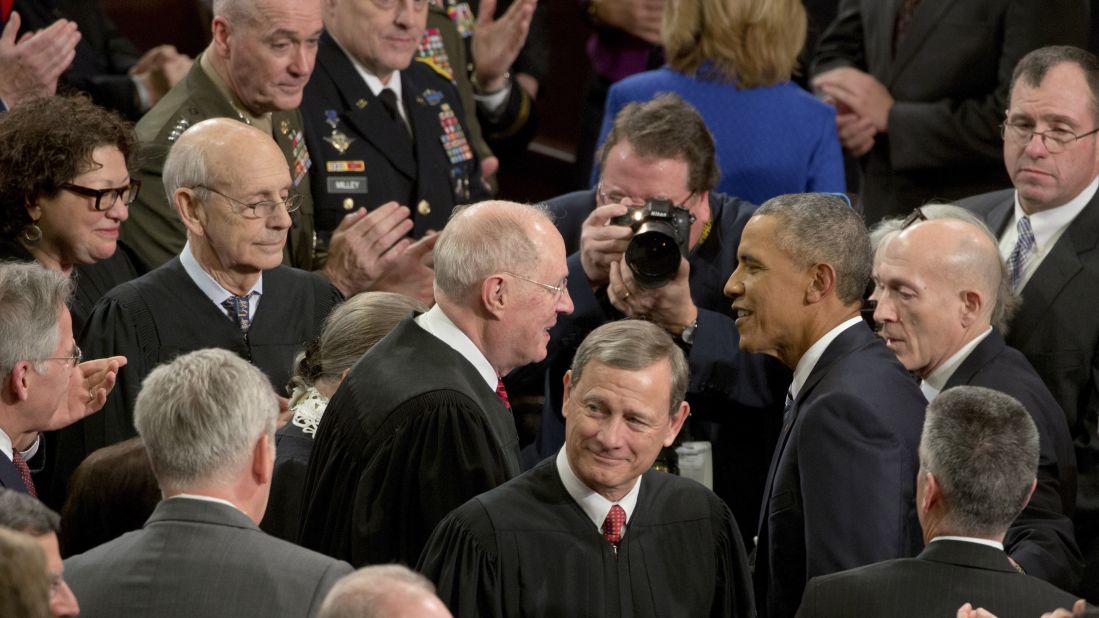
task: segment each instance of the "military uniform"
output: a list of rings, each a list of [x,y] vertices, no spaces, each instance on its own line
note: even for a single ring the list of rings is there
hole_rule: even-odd
[[[172,144],[187,128],[206,119],[224,117],[250,122],[222,93],[199,58],[185,78],[179,83],[137,123],[136,129],[141,145],[136,176],[142,183],[142,189],[137,199],[130,207],[130,217],[121,227],[122,238],[151,266],[155,267],[178,255],[186,241],[186,230],[178,215],[168,201],[162,181],[163,165]],[[296,192],[306,196],[300,210],[291,214],[294,224],[288,235],[285,264],[308,270],[322,266],[315,259],[314,207],[309,191],[309,171],[311,164],[304,136],[301,112],[295,110],[271,113],[272,136],[287,159]]]
[[[361,207],[373,209],[392,200],[411,207],[415,238],[430,230],[442,230],[454,206],[479,201],[489,196],[480,176],[480,162],[470,143],[463,117],[463,109],[453,85],[424,63],[414,62],[400,73],[403,104],[412,135],[411,140],[404,127],[392,118],[330,34],[324,33],[319,44],[317,64],[306,90],[301,109],[309,151],[315,162],[312,178],[318,235],[324,239],[347,213]]]

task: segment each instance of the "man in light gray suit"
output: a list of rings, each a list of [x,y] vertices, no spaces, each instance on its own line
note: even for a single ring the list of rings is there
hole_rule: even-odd
[[[267,535],[257,528],[267,505],[274,459],[274,432],[279,406],[271,385],[260,370],[226,350],[208,349],[191,352],[155,369],[146,379],[135,406],[135,425],[145,444],[164,498],[143,528],[65,561],[65,572],[86,616],[230,617],[253,616],[301,618],[315,615],[329,589],[351,566]]]

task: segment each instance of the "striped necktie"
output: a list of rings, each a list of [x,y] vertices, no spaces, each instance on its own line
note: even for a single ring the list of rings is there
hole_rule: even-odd
[[[1008,259],[1008,263],[1012,288],[1017,291],[1025,273],[1028,261],[1036,248],[1036,241],[1028,216],[1023,216],[1017,224],[1018,237],[1014,248]]]

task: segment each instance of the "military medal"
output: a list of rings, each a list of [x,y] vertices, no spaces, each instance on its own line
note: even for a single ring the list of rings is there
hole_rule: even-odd
[[[290,128],[289,121],[285,119],[280,121],[279,130],[284,135],[288,135]]]
[[[337,129],[340,121],[336,110],[325,110],[325,121],[332,129],[330,136],[324,137],[324,141],[328,142],[340,155],[344,154],[349,148],[354,139],[349,137]]]
[[[422,37],[417,51],[417,55],[422,58],[430,60],[435,66],[453,76],[453,70],[449,61],[440,32],[438,28],[426,28]]]
[[[427,89],[423,92],[422,96],[429,105],[436,106],[443,101],[443,93],[437,90]]]
[[[451,164],[458,164],[473,159],[473,153],[458,118],[448,103],[442,103],[440,107],[439,119],[442,130],[440,140]]]
[[[474,27],[476,23],[475,17],[468,3],[463,0],[448,0],[447,14],[455,24],[460,35],[464,38],[468,38],[472,36]]]

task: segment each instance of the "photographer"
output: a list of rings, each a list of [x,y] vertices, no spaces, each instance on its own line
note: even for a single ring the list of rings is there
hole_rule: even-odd
[[[730,504],[746,538],[753,536],[772,448],[777,436],[790,372],[768,356],[741,354],[732,310],[721,289],[736,266],[740,232],[757,207],[737,198],[711,192],[718,180],[713,139],[697,111],[677,96],[668,94],[645,103],[629,105],[619,113],[598,155],[602,176],[594,190],[569,194],[549,201],[569,252],[569,292],[576,306],[573,315],[561,317],[552,333],[541,436],[535,446],[540,459],[553,453],[564,442],[561,408],[562,378],[581,339],[601,324],[625,317],[642,317],[666,329],[686,351],[691,372],[687,398],[693,412],[687,431],[692,439],[708,440],[713,444],[715,492]],[[684,254],[667,283],[659,287],[642,286],[625,256],[635,229],[611,223],[613,218],[660,205],[664,199],[694,216],[681,246]]]

